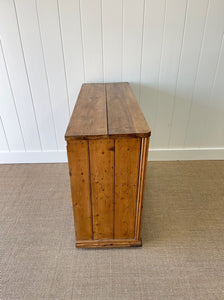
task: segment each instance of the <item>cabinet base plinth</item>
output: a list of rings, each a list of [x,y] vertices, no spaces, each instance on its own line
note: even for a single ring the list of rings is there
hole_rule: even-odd
[[[110,248],[129,247],[141,247],[142,245],[142,240],[126,239],[115,239],[113,240],[88,240],[76,241],[76,247],[79,248]]]

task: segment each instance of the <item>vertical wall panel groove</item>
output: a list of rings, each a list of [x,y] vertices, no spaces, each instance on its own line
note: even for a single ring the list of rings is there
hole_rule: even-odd
[[[222,38],[222,39],[219,50],[218,55],[218,57],[215,69],[214,78],[213,78],[211,87],[208,99],[209,103],[211,100],[211,96],[213,92],[215,84],[215,82],[217,78],[218,68],[220,63],[223,46],[224,34],[224,32]],[[208,124],[207,121],[206,124]]]
[[[164,19],[163,23],[162,40],[161,49],[159,63],[158,80],[158,89],[156,93],[156,107],[155,111],[154,126],[154,132],[155,134],[157,129],[158,123],[158,105],[160,93],[160,89],[161,87],[160,83],[161,69],[163,54],[164,50],[164,46],[165,30],[166,21],[167,13],[167,5],[168,0],[165,0],[165,6]],[[153,141],[154,141],[152,137],[152,149],[154,144]]]
[[[182,36],[181,47],[178,66],[175,86],[174,95],[173,99],[174,98],[172,107],[171,120],[171,125],[172,125],[173,122],[174,112],[176,102],[177,88],[178,82],[180,71],[180,67],[182,58],[183,50],[184,40],[186,27],[186,23],[188,10],[189,4],[189,0],[187,0],[185,14],[184,21],[183,32]],[[170,142],[171,136],[172,126],[171,126],[169,132],[168,144],[168,148],[170,146]]]
[[[223,32],[222,39],[219,51],[217,63],[216,65],[214,77],[210,92],[209,94],[208,101],[209,105],[212,101],[212,106],[215,111],[214,115],[212,108],[208,111],[205,123],[205,129],[206,135],[204,134],[202,138],[201,144],[204,146],[210,144],[210,139],[214,137],[212,136],[217,136],[220,131],[219,127],[223,128],[223,126],[216,126],[213,125],[216,124],[216,118],[218,118],[220,122],[220,125],[222,124],[222,120],[224,119],[224,113],[223,108],[224,106],[219,104],[219,107],[222,113],[222,117],[223,118],[219,119],[220,115],[220,111],[216,109],[217,97],[215,97],[212,100],[212,96],[214,93],[215,84],[217,80],[220,63],[223,52],[224,37],[224,33]],[[213,118],[211,118],[211,115],[213,115]],[[224,133],[223,135],[223,139],[224,141]],[[222,139],[220,136],[221,140],[223,140]],[[216,132],[216,134],[213,133]]]
[[[83,32],[83,37],[85,68],[85,76],[86,82],[103,82],[104,78],[103,77],[102,52],[102,37],[101,24],[102,26],[101,17],[101,0],[94,0],[90,1],[86,0],[82,0],[81,3],[82,28]]]
[[[26,152],[25,144],[20,123],[16,105],[14,96],[9,76],[7,66],[5,59],[4,52],[1,40],[0,43],[0,50],[1,48],[0,57],[0,87],[1,85],[0,94],[0,106],[1,118],[4,118],[4,121],[6,128],[4,127],[7,133],[7,137],[9,141],[9,146],[12,151],[14,150],[21,151],[25,150]],[[10,123],[9,115],[12,118]],[[15,135],[15,140],[13,139]]]
[[[173,147],[180,148],[184,146],[185,134],[187,126],[189,113],[190,111],[192,93],[198,67],[198,63],[200,54],[201,44],[203,36],[204,26],[206,21],[206,17],[208,5],[208,1],[200,0],[196,1],[189,0],[188,9],[188,13],[186,17],[185,32],[182,51],[182,57],[180,63],[179,75],[177,83],[176,94],[175,99],[175,103],[171,128],[170,140],[169,146],[173,148]],[[200,15],[197,13],[200,8]]]
[[[101,45],[102,55],[101,53],[102,57],[102,70],[103,78],[103,82],[105,82],[105,77],[104,62],[105,58],[104,60],[104,53],[103,38],[103,3],[102,5],[103,1],[104,0],[101,0],[100,3],[100,11],[101,27],[101,43],[102,47]]]
[[[82,82],[98,82],[129,81],[152,130],[150,147],[154,149],[175,149],[224,147],[223,126],[222,115],[224,111],[223,99],[224,91],[220,80],[224,75],[223,59],[224,5],[223,0],[105,0],[29,0],[0,0],[1,72],[1,79],[0,110],[2,139],[0,143],[0,151],[60,151],[65,149],[64,132],[79,92]]]
[[[205,28],[205,32],[200,61],[198,75],[196,81],[194,92],[193,96],[192,111],[189,124],[187,138],[187,145],[194,147],[207,147],[207,133],[205,132],[206,122],[207,117],[213,109],[213,103],[210,102],[209,97],[211,91],[214,78],[216,72],[216,68],[219,56],[219,53],[222,41],[224,28],[224,20],[223,16],[224,6],[224,2],[220,0],[214,0],[210,2],[208,13],[207,23]],[[200,118],[197,117],[200,115]]]
[[[197,67],[197,69],[194,81],[193,86],[192,94],[190,100],[190,109],[188,117],[187,126],[185,132],[184,146],[186,145],[186,141],[189,128],[190,119],[192,111],[193,98],[194,96],[196,85],[197,80],[198,76],[199,68],[201,59],[203,44],[204,44],[205,32],[207,22],[208,18],[209,8],[210,0],[208,0],[207,4],[206,15],[204,27],[203,32],[202,41],[201,39],[201,44],[199,52],[199,57]]]
[[[64,47],[62,37],[61,20],[60,13],[59,4],[58,0],[57,1],[57,7],[58,17],[59,25],[60,37],[62,52],[63,65],[64,71],[65,80],[66,90],[68,105],[69,116],[71,115],[69,102],[68,85],[67,75],[66,71],[65,62]]]
[[[58,145],[58,149],[61,150],[65,149],[64,133],[69,119],[68,101],[67,97],[66,84],[64,69],[63,57],[60,32],[57,3],[56,0],[51,0],[47,1],[41,0],[37,0],[37,7],[40,25],[40,28],[43,45],[44,54],[49,85],[52,102],[53,113],[54,115],[56,132]]]
[[[83,53],[82,29],[81,28],[80,4],[79,0],[66,0],[62,1],[59,1],[60,23],[64,57],[64,66],[66,74],[67,90],[69,100],[70,114],[73,110],[79,91],[81,85],[85,80],[84,68]]]
[[[21,33],[19,24],[17,11],[16,7],[15,0],[13,0],[14,10],[15,8],[16,21],[18,28],[18,33],[21,46],[22,54],[25,70],[27,81],[31,98],[32,107],[34,116],[34,118],[37,130],[38,137],[40,145],[40,150],[42,150],[42,146],[41,142],[39,129],[37,121],[35,109],[34,104],[32,92],[29,77],[28,75],[26,61],[24,53],[23,45],[21,37]]]
[[[123,83],[123,73],[124,65],[123,67],[124,57],[124,0],[122,0],[122,8],[121,12],[122,16],[122,26],[121,33],[122,31],[121,42],[121,80]]]
[[[42,43],[40,33],[39,24],[35,0],[28,1],[24,0],[16,0],[16,5],[18,21],[20,29],[20,35],[23,46],[24,59],[26,64],[27,75],[29,78],[29,84],[32,91],[32,98],[35,111],[35,114],[38,126],[42,149],[43,151],[57,149],[54,126],[52,116],[51,103],[46,75],[45,64],[43,54]]]
[[[81,6],[80,1],[82,0],[79,0],[79,11],[80,19],[79,17],[80,25],[81,36],[82,52],[83,66],[83,70],[84,82],[86,82],[85,67],[85,62],[84,51],[84,47],[83,34],[82,23],[81,10]]]
[[[210,144],[215,145],[215,147],[222,147],[224,142],[224,124],[223,120],[224,110],[224,103],[223,99],[224,91],[223,79],[224,61],[224,46],[223,48],[224,40],[224,36],[223,34],[222,43],[220,48],[220,52],[219,59],[217,66],[217,70],[214,82],[214,84],[210,97],[210,101],[212,101],[212,105],[206,121],[206,125],[205,130],[207,134],[207,142],[210,146]]]
[[[32,98],[30,89],[28,81],[29,79],[26,72],[26,68],[23,53],[16,12],[13,0],[7,1],[0,1],[0,23],[1,37],[8,73],[10,79],[10,83],[12,88],[17,109],[19,119],[25,144],[26,151],[40,151],[40,143],[38,134],[37,125],[35,121],[35,114],[32,102]]]
[[[121,82],[122,56],[122,0],[115,0],[112,2],[109,0],[104,0],[102,3],[102,27],[101,25],[102,31],[102,52],[104,71],[104,82]],[[116,20],[116,22],[113,21]]]
[[[4,124],[3,124],[1,116],[0,117],[0,152],[3,151],[1,152],[5,152],[9,151],[10,153],[10,148],[7,137],[4,127]]]
[[[143,16],[144,14],[144,0],[140,0],[137,2],[134,0],[123,0],[123,76],[122,81],[130,83],[133,90],[137,99],[139,100],[139,93],[140,71],[141,65],[142,43]]]
[[[151,146],[153,149],[153,144],[157,111],[159,87],[159,82],[161,61],[163,46],[165,24],[167,1],[165,0],[146,0],[145,5],[145,18],[143,44],[142,62],[141,79],[141,100],[140,98],[141,107],[149,123],[152,130]]]
[[[142,70],[143,56],[143,52],[144,36],[145,20],[145,4],[146,0],[144,0],[143,9],[143,15],[142,28],[141,45],[141,53],[140,58],[141,56],[140,65],[139,82],[139,88],[138,86],[139,92],[139,98],[138,96],[140,107],[141,105],[141,82]]]
[[[35,5],[37,20],[38,24],[38,28],[40,40],[41,50],[41,54],[43,61],[44,70],[46,81],[48,97],[49,97],[50,108],[50,112],[53,123],[53,127],[55,140],[56,144],[56,148],[58,151],[58,144],[56,132],[56,128],[53,111],[51,95],[50,94],[50,90],[48,76],[46,66],[45,58],[44,53],[43,44],[40,27],[40,23],[38,11],[37,4],[37,0],[35,0]]]
[[[165,27],[163,48],[159,81],[159,89],[158,104],[155,129],[154,132],[155,136],[154,141],[154,145],[158,148],[164,148],[168,147],[169,132],[171,125],[171,118],[175,85],[180,54],[181,46],[182,35],[184,26],[184,18],[186,10],[186,0],[171,0],[167,2],[167,7],[165,21]]]

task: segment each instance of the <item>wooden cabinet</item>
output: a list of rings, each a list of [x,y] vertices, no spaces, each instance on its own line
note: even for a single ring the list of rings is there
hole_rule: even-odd
[[[88,248],[93,247],[118,247],[141,246],[140,232],[144,184],[147,160],[150,131],[135,97],[128,83],[110,83],[106,84],[83,84],[66,132],[67,149],[73,206],[76,236],[76,247]]]

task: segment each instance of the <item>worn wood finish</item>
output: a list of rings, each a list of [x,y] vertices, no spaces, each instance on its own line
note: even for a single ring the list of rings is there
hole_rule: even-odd
[[[133,135],[142,137],[150,135],[150,130],[142,112],[134,95],[133,92],[128,83],[107,83],[106,86],[107,99],[108,115],[108,131],[109,135]]]
[[[143,195],[148,149],[150,130],[128,83],[115,83],[111,84],[84,84],[81,90],[65,136],[67,142],[67,146],[74,214],[76,233],[76,246],[82,248],[126,247],[141,246],[141,240],[140,235]]]
[[[74,218],[75,222],[76,236],[77,240],[81,239],[88,240],[92,239],[92,212],[90,192],[89,167],[88,142],[84,141],[74,140],[76,141],[69,141],[67,146],[67,150],[69,166],[69,170],[71,186],[71,190],[73,203]]]
[[[109,83],[105,84],[83,84],[81,89],[65,135],[66,140],[73,139],[85,139],[108,138],[108,136],[115,138],[119,136],[136,136],[143,137],[150,136],[150,129],[147,123],[130,86],[128,83]]]
[[[141,240],[127,239],[115,239],[111,240],[100,240],[88,241],[90,240],[84,241],[80,241],[76,242],[76,247],[79,248],[108,248],[123,247],[127,247],[142,246],[142,242]]]
[[[115,142],[115,208],[114,239],[129,239],[134,238],[135,222],[136,200],[137,195],[138,173],[139,166],[140,144],[140,138],[118,138]]]
[[[139,168],[138,185],[138,189],[136,205],[136,214],[135,233],[135,238],[138,240],[140,238],[141,224],[142,214],[143,204],[144,188],[145,180],[147,165],[148,152],[149,142],[149,138],[144,138],[142,139],[141,140],[141,151]]]
[[[105,96],[106,98],[105,85],[103,84],[83,84],[79,94],[79,96],[72,114],[65,136],[67,140],[76,138],[81,139],[85,137],[90,137],[94,138],[100,136],[101,138],[107,136],[107,120],[106,105]]]
[[[113,180],[114,164],[114,140],[108,139],[103,139],[99,140],[89,140],[90,162],[91,188],[92,201],[93,221],[93,239],[113,239],[113,214],[114,190],[113,186],[114,184]]]

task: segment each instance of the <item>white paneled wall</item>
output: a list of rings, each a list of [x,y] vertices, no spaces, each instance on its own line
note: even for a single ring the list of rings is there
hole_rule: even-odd
[[[102,82],[125,81],[130,82],[138,100],[152,130],[150,149],[150,158],[154,160],[179,159],[224,159],[224,4],[224,0],[56,0],[0,0],[0,163],[19,162],[53,162],[66,161],[64,134],[82,82]]]

